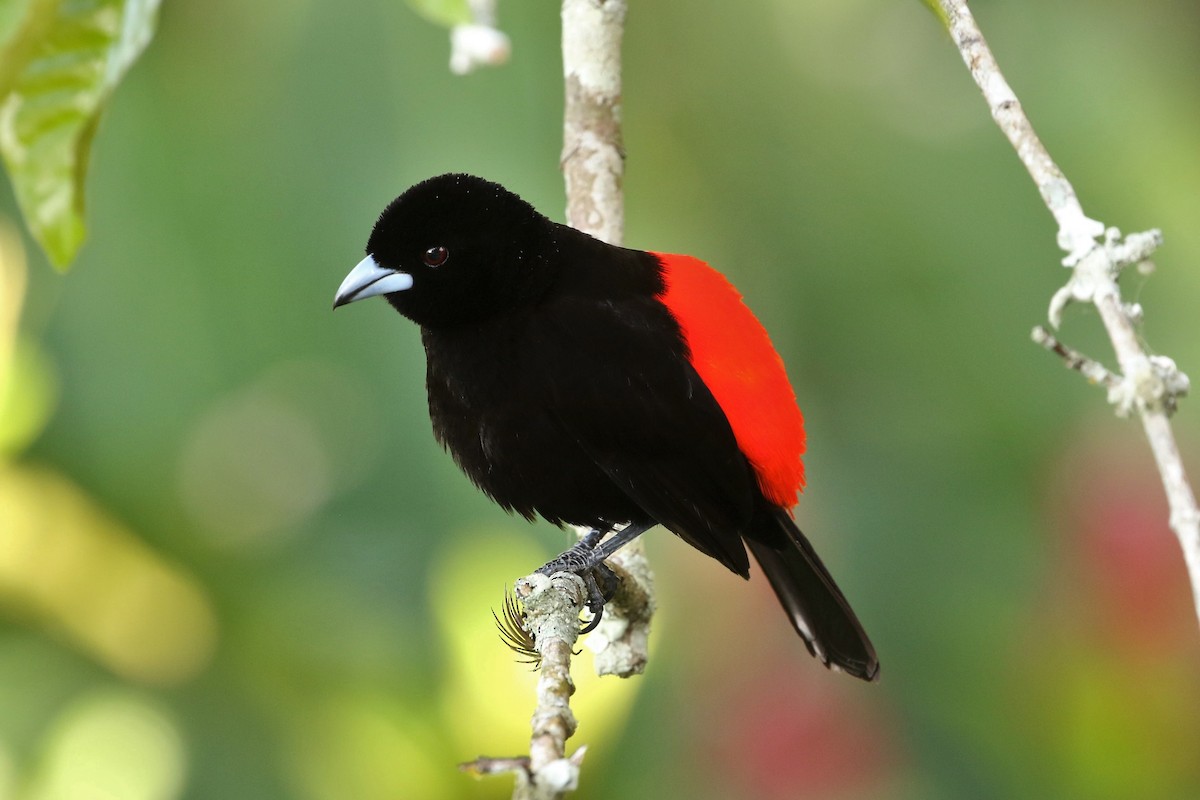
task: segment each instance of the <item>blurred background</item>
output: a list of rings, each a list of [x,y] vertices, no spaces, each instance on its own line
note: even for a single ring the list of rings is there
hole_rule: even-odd
[[[413,182],[443,171],[471,171],[503,183],[562,220],[560,27],[557,4],[501,2],[500,17],[514,47],[510,65],[461,78],[449,74],[447,33],[393,0],[166,2],[156,40],[119,89],[97,139],[89,190],[89,239],[72,271],[58,275],[19,229],[9,186],[1,194],[0,358],[10,379],[0,438],[0,799],[502,798],[512,791],[508,778],[477,781],[454,770],[459,761],[526,751],[534,676],[498,642],[490,614],[508,585],[566,544],[562,531],[510,518],[475,492],[429,435],[418,332],[379,300],[330,313],[332,297],[385,203]],[[1100,392],[1028,341],[1064,279],[1051,220],[937,22],[917,0],[764,0],[708,5],[632,2],[624,50],[628,244],[703,257],[730,275],[775,336],[809,422],[808,489],[797,515],[853,602],[882,656],[882,681],[870,686],[825,671],[805,653],[760,575],[746,584],[659,530],[647,537],[660,588],[651,662],[644,678],[596,681],[581,656],[575,745],[589,744],[580,798],[1192,798],[1200,794],[1200,633],[1162,492],[1137,422],[1114,418]],[[1160,226],[1167,236],[1154,277],[1125,276],[1126,297],[1145,304],[1147,344],[1199,375],[1200,6],[1163,0],[978,0],[973,7],[1010,81],[1091,215],[1131,231]],[[1095,313],[1071,307],[1063,340],[1112,363]],[[1200,477],[1200,415],[1192,399],[1175,418],[1186,462]]]

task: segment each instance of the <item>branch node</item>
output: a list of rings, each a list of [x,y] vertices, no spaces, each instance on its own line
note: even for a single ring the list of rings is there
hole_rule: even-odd
[[[575,791],[578,787],[581,758],[576,759],[585,748],[581,748],[570,758],[563,758],[557,759],[543,766],[533,777],[533,781],[536,787],[543,792],[558,794],[569,791]]]
[[[451,30],[451,53],[449,67],[454,74],[465,75],[482,66],[499,66],[507,62],[511,54],[511,42],[508,36],[496,27],[496,0],[469,0],[468,5],[472,18],[470,23],[455,25]]]
[[[1153,393],[1144,407],[1153,410],[1160,408],[1169,416],[1177,410],[1178,400],[1186,396],[1190,390],[1190,378],[1179,369],[1173,359],[1166,356],[1153,355],[1148,358],[1152,373],[1155,377],[1151,387]]]
[[[1108,401],[1113,404],[1118,415],[1125,418],[1135,412],[1140,414],[1158,412],[1171,416],[1177,409],[1179,399],[1186,395],[1190,389],[1190,380],[1186,374],[1180,371],[1173,360],[1165,356],[1149,356],[1138,361],[1128,374],[1109,390]]]
[[[1100,294],[1118,294],[1116,282],[1122,269],[1135,264],[1143,274],[1148,274],[1142,265],[1148,264],[1150,255],[1162,244],[1163,238],[1160,230],[1156,229],[1122,236],[1118,228],[1111,227],[1104,230],[1104,241],[1100,243],[1093,242],[1083,255],[1072,254],[1062,261],[1073,268],[1072,275],[1065,286],[1056,291],[1051,300],[1048,313],[1049,322],[1056,329],[1060,327],[1064,308],[1072,302],[1096,303]],[[1128,315],[1135,324],[1140,323],[1140,315]]]
[[[1069,253],[1062,263],[1073,269],[1070,280],[1051,300],[1049,314],[1050,324],[1058,328],[1064,306],[1077,299],[1093,302],[1110,339],[1123,375],[1118,378],[1094,362],[1062,345],[1042,327],[1034,329],[1034,340],[1063,357],[1069,367],[1097,375],[1109,389],[1109,398],[1122,414],[1138,409],[1171,509],[1171,524],[1183,550],[1197,612],[1200,616],[1200,510],[1186,474],[1168,417],[1191,384],[1188,379],[1167,357],[1148,355],[1134,328],[1142,314],[1122,301],[1117,281],[1121,269],[1132,264],[1144,275],[1154,268],[1148,258],[1162,242],[1162,233],[1157,229],[1122,237],[1116,228],[1106,228],[1086,216],[1070,184],[1037,137],[1002,75],[965,0],[937,0],[937,7],[963,59],[982,92],[995,119],[1033,179],[1047,207],[1059,225],[1058,244]],[[1095,238],[1103,232],[1104,241],[1097,245]]]
[[[1123,237],[1118,228],[1112,227],[1105,230],[1105,239],[1103,245],[1114,277],[1127,266],[1136,265],[1138,270],[1143,274],[1153,271],[1153,265],[1148,259],[1163,242],[1162,230],[1154,229],[1130,234]]]
[[[1043,195],[1052,213],[1059,207],[1063,210],[1057,215],[1060,225],[1056,239],[1060,248],[1069,254],[1062,259],[1063,266],[1073,268],[1089,254],[1097,245],[1097,238],[1106,231],[1102,222],[1087,217],[1079,206],[1072,188],[1065,178],[1055,178],[1043,188]],[[1061,199],[1056,203],[1053,198],[1061,195]]]
[[[1125,417],[1134,412],[1159,411],[1170,415],[1176,410],[1179,399],[1187,395],[1190,389],[1190,381],[1187,375],[1180,371],[1173,360],[1165,356],[1149,356],[1143,360],[1126,376],[1116,375],[1097,361],[1061,343],[1045,327],[1037,326],[1032,331],[1032,340],[1061,358],[1067,368],[1080,372],[1092,383],[1105,386],[1108,390],[1107,399],[1113,405],[1118,416]]]

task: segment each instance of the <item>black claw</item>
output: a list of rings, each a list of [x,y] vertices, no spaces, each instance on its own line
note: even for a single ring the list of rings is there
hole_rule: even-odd
[[[599,608],[593,611],[593,616],[580,630],[578,635],[582,636],[591,632],[597,628],[601,621],[603,616],[603,606],[600,606]]]
[[[614,596],[620,584],[620,579],[612,569],[605,562],[600,562],[594,568],[593,573],[598,575],[602,581],[602,585],[598,585],[599,592],[602,599],[601,605],[611,600]]]
[[[593,617],[580,632],[581,634],[591,632],[599,623],[602,617],[605,604],[611,595],[606,597],[599,585],[596,577],[598,573],[608,582],[604,572],[611,574],[611,570],[605,567],[601,570],[602,565],[598,565],[581,575],[584,581],[588,597],[587,606]]]

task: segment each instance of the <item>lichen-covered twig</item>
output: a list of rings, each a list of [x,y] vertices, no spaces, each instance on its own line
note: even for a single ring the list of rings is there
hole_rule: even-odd
[[[621,134],[621,44],[626,13],[626,0],[564,0],[562,7],[562,43],[565,89],[563,162],[567,201],[566,214],[569,224],[611,244],[623,244],[624,224],[623,195],[624,153]],[[652,575],[641,544],[637,540],[617,553],[613,560],[622,573],[623,589],[608,607],[599,629],[588,640],[595,654],[598,674],[616,674],[624,677],[642,672],[648,658],[647,633],[654,606]]]
[[[1034,342],[1060,357],[1067,368],[1080,372],[1091,382],[1101,384],[1110,388],[1120,385],[1121,379],[1099,362],[1062,343],[1044,326],[1039,325],[1034,327],[1031,336]]]
[[[579,633],[579,616],[587,595],[583,580],[574,574],[557,573],[549,577],[535,573],[517,582],[516,590],[525,610],[527,626],[535,642],[540,658],[539,678],[537,684],[537,705],[531,720],[532,733],[529,759],[530,780],[527,787],[519,786],[513,798],[556,798],[578,786],[579,761],[565,758],[565,742],[575,731],[577,723],[568,703],[575,688],[570,672],[572,650]]]
[[[983,94],[995,121],[1009,140],[1038,188],[1044,202],[1059,225],[1058,244],[1068,253],[1067,260],[1077,260],[1092,248],[1096,239],[1104,230],[1104,225],[1085,216],[1074,190],[1037,136],[1018,99],[1001,72],[994,57],[964,0],[939,0],[948,29],[968,68]]]
[[[577,787],[580,768],[587,747],[581,745],[570,758],[565,756],[565,741],[575,732],[576,721],[568,703],[575,687],[570,673],[573,648],[580,631],[579,617],[587,596],[583,580],[577,575],[559,572],[550,576],[534,573],[518,581],[515,587],[515,599],[506,599],[505,622],[501,623],[502,631],[519,624],[524,635],[511,631],[505,633],[506,639],[514,639],[521,650],[531,647],[539,670],[536,692],[537,704],[531,719],[532,733],[529,756],[496,758],[482,756],[472,762],[460,764],[460,769],[478,776],[511,773],[517,778],[512,800],[557,800]]]
[[[623,244],[623,194],[624,154],[621,135],[621,47],[626,9],[626,0],[564,0],[562,7],[562,45],[565,88],[564,141],[561,160],[566,186],[568,224],[612,244]]]
[[[653,575],[646,557],[643,540],[638,538],[615,553],[608,561],[621,581],[616,596],[607,604],[603,618],[598,627],[585,640],[586,647],[594,653],[594,665],[598,675],[616,675],[623,678],[644,672],[648,658],[650,624],[655,608]]]
[[[1160,473],[1170,506],[1170,524],[1181,545],[1188,568],[1197,614],[1200,618],[1200,511],[1183,465],[1169,420],[1179,398],[1188,393],[1189,381],[1170,358],[1147,354],[1136,332],[1142,320],[1142,308],[1122,301],[1118,281],[1120,273],[1127,266],[1145,264],[1163,239],[1159,230],[1125,235],[1085,216],[1075,191],[1035,133],[1016,96],[1004,78],[965,0],[936,0],[943,19],[970,72],[980,88],[994,118],[1017,152],[1058,224],[1058,243],[1067,254],[1062,263],[1073,270],[1069,282],[1052,297],[1049,314],[1051,325],[1058,328],[1063,308],[1070,302],[1086,302],[1095,305],[1114,348],[1120,371],[1116,375],[1058,342],[1047,332],[1036,340],[1109,388],[1108,396],[1119,414],[1139,414]]]

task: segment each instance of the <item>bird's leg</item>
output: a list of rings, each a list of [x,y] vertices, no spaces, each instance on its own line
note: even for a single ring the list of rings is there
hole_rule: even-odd
[[[594,550],[607,531],[600,529],[592,529],[572,546],[536,570],[536,572],[549,576],[557,572],[568,572],[581,575],[585,571],[590,569],[594,564],[591,557]]]
[[[568,572],[578,575],[583,579],[588,595],[587,606],[593,617],[580,632],[589,633],[596,628],[601,620],[605,604],[613,597],[619,584],[619,577],[603,562],[620,548],[650,528],[654,523],[631,523],[600,544],[601,540],[610,530],[592,529],[573,546],[535,571],[548,576],[558,572]]]
[[[592,555],[599,561],[603,561],[611,556],[622,547],[632,541],[657,523],[631,523],[621,530],[613,534],[613,536],[592,550]]]

